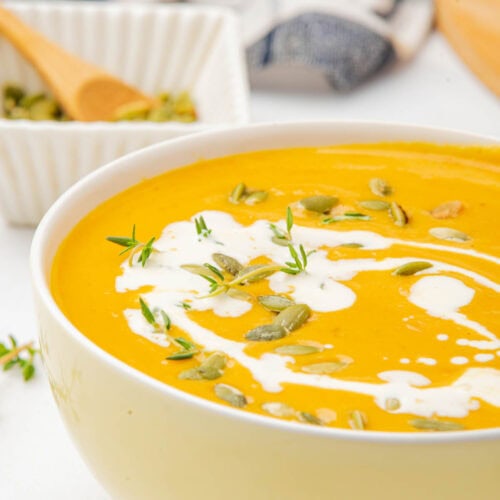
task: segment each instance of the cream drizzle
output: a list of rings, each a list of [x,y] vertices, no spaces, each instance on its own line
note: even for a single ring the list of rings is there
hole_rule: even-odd
[[[258,257],[264,256],[280,264],[290,259],[288,249],[272,243],[268,220],[260,220],[249,226],[239,225],[229,213],[206,211],[195,215],[203,216],[212,232],[209,238],[198,238],[192,221],[182,221],[168,225],[155,245],[156,250],[146,267],[122,263],[123,274],[116,279],[117,291],[136,290],[144,286],[154,286],[153,291],[142,295],[152,307],[165,310],[175,326],[187,332],[195,342],[209,351],[222,351],[248,369],[266,391],[279,392],[285,383],[348,391],[372,396],[382,409],[387,398],[399,398],[401,405],[397,412],[426,416],[463,417],[478,406],[477,397],[489,402],[497,400],[484,388],[492,386],[500,393],[500,371],[489,368],[470,368],[450,386],[430,388],[417,387],[416,376],[423,377],[415,372],[396,371],[378,375],[386,383],[365,383],[342,380],[329,376],[296,372],[287,367],[295,361],[290,357],[267,353],[258,359],[244,353],[246,343],[226,339],[192,321],[178,303],[187,300],[194,310],[212,310],[219,316],[240,316],[252,308],[251,304],[224,296],[200,299],[208,291],[205,279],[179,268],[183,264],[201,264],[212,261],[210,256],[216,252],[226,253],[246,264]],[[317,312],[335,311],[351,307],[356,299],[355,293],[345,284],[338,282],[352,280],[359,272],[386,271],[420,258],[413,257],[377,259],[345,259],[334,261],[328,259],[325,249],[347,243],[361,243],[365,250],[384,249],[396,244],[464,254],[499,263],[500,259],[471,250],[433,244],[409,242],[384,237],[369,231],[339,231],[294,225],[292,233],[294,245],[302,244],[308,250],[316,250],[310,257],[307,272],[294,276],[278,272],[269,278],[269,287],[277,293],[288,293],[298,302],[306,303]],[[412,287],[408,300],[431,315],[455,322],[473,330],[488,340],[469,341],[468,346],[483,349],[499,349],[500,340],[483,326],[457,311],[473,299],[475,291],[457,279],[440,275],[446,271],[465,276],[479,285],[498,292],[500,286],[477,273],[436,260],[425,259],[433,264]],[[162,345],[167,345],[143,318],[139,310],[127,309],[125,315],[132,331]],[[441,291],[433,294],[434,302],[425,301],[425,292],[430,289]],[[474,369],[474,376],[467,375]]]

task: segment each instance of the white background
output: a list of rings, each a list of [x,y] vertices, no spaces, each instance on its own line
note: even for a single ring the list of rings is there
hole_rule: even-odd
[[[320,86],[314,92],[294,91],[253,91],[251,97],[252,121],[316,119],[350,119],[393,121],[458,129],[500,138],[500,101],[470,73],[438,34],[433,34],[412,63],[392,69],[353,93],[345,95],[335,94]],[[45,499],[56,500],[107,499],[106,495],[87,469],[70,441],[59,416],[39,362],[37,376],[26,384],[17,372],[0,373],[0,499],[5,500]],[[28,264],[29,248],[33,230],[7,227],[0,219],[0,340],[12,332],[21,342],[36,338],[37,330],[32,304]]]

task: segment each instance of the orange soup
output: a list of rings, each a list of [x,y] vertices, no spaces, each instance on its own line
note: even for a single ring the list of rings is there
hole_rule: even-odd
[[[500,349],[498,299],[499,239],[496,218],[500,212],[499,180],[500,148],[459,147],[422,144],[376,144],[264,151],[204,161],[144,181],[105,202],[80,221],[60,246],[53,264],[51,286],[56,302],[73,324],[98,346],[138,370],[182,391],[243,410],[307,424],[351,429],[420,432],[488,428],[500,426]]]

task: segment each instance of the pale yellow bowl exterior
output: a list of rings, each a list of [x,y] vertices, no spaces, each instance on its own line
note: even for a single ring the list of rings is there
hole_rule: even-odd
[[[490,143],[495,141],[453,132],[394,125],[339,123],[300,124],[252,126],[230,131],[205,133],[157,145],[121,159],[79,182],[53,206],[40,225],[32,248],[32,268],[40,325],[40,341],[45,367],[60,411],[75,443],[97,478],[112,496],[117,499],[238,500],[425,499],[442,500],[497,499],[500,491],[500,428],[462,433],[414,434],[344,431],[284,422],[228,408],[188,395],[149,378],[108,355],[89,341],[70,324],[55,305],[47,286],[48,275],[55,250],[70,228],[94,206],[141,179],[196,160],[261,149],[342,143],[390,141],[429,141],[441,143]]]

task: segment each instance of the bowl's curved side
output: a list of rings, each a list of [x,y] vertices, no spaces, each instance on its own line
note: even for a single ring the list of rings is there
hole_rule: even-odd
[[[231,131],[205,133],[154,146],[116,161],[81,181],[54,205],[41,223],[34,240],[31,261],[36,300],[41,328],[40,341],[44,362],[56,401],[74,440],[93,471],[110,493],[118,498],[177,498],[261,499],[393,498],[467,499],[473,494],[481,498],[494,498],[497,492],[500,462],[491,458],[500,456],[500,432],[494,430],[434,436],[422,436],[381,433],[372,435],[289,424],[231,409],[195,398],[146,377],[102,351],[74,328],[61,313],[50,294],[48,282],[52,259],[60,243],[72,226],[91,209],[109,197],[143,179],[196,160],[261,149],[346,143],[412,140],[451,143],[488,143],[483,139],[458,133],[392,125],[362,124],[309,124],[253,126]]]

